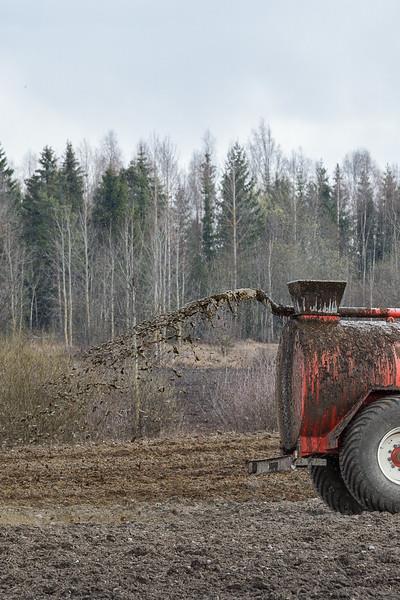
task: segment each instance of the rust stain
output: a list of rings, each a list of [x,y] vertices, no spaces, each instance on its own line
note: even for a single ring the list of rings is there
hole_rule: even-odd
[[[292,295],[296,294],[297,309],[312,308],[313,293],[320,303],[319,314],[310,309],[310,314],[297,312],[287,322],[282,333],[278,355],[276,382],[277,403],[281,436],[281,445],[284,452],[291,452],[297,448],[301,456],[319,453],[336,452],[340,441],[340,434],[348,421],[364,402],[371,402],[381,395],[400,389],[400,324],[393,319],[400,319],[400,309],[390,308],[336,308],[336,315],[331,312],[342,290],[338,282],[327,282],[324,291],[318,296],[310,282],[304,285],[296,281],[291,290]],[[300,296],[304,289],[307,296],[303,302]],[[319,282],[311,282],[316,286]]]
[[[396,355],[394,349],[396,341],[400,339],[400,327],[376,322],[340,322],[328,325],[322,321],[302,325],[302,334],[300,338],[307,350],[304,354],[306,363],[305,374],[305,396],[302,400],[303,412],[300,425],[299,446],[301,454],[323,453],[337,450],[338,439],[332,439],[330,433],[337,428],[359,401],[370,390],[376,388],[395,388],[400,385],[397,375],[400,371],[397,367]]]

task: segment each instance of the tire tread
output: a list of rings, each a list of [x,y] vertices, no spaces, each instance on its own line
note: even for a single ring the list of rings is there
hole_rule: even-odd
[[[382,511],[387,511],[393,513],[398,512],[398,507],[396,508],[395,503],[382,495],[370,489],[366,481],[358,462],[357,456],[364,432],[371,424],[379,419],[385,411],[392,408],[395,402],[399,404],[400,398],[391,396],[377,400],[372,404],[363,409],[347,429],[340,454],[340,467],[343,479],[348,488],[357,501],[369,510]]]
[[[328,507],[333,511],[348,515],[360,514],[363,510],[363,508],[350,493],[341,475],[338,459],[336,456],[327,456],[327,467],[315,466],[310,466],[310,474],[316,491]]]

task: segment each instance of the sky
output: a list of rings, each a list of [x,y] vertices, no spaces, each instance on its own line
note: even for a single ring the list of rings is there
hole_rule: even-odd
[[[177,146],[181,162],[187,162],[193,150],[200,147],[205,133],[208,129],[215,139],[218,156],[223,157],[230,144],[237,140],[244,144],[262,118],[270,125],[274,136],[285,152],[302,148],[305,154],[315,160],[323,159],[331,169],[348,151],[367,147],[380,165],[400,162],[400,82],[399,71],[400,47],[400,2],[396,0],[43,0],[0,0],[0,142],[15,165],[19,163],[28,150],[38,153],[46,143],[62,153],[67,139],[78,145],[84,138],[96,146],[109,130],[115,130],[126,161],[130,159],[139,140],[148,138],[154,133],[170,137]]]

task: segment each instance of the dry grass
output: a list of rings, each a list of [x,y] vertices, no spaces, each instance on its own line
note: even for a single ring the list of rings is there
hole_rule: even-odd
[[[274,392],[275,366],[275,358],[267,348],[263,351],[259,352],[245,368],[226,369],[219,377],[208,398],[207,409],[213,422],[218,428],[226,431],[251,432],[264,430],[269,431],[276,431],[277,425]]]
[[[174,388],[160,376],[155,375],[140,383],[138,390],[140,397],[139,423],[135,419],[135,392],[129,366],[125,370],[118,386],[110,388],[107,384],[107,373],[101,373],[98,378],[83,373],[79,379],[66,386],[66,376],[71,370],[73,362],[62,346],[46,340],[32,341],[22,338],[2,339],[0,343],[0,427],[1,443],[5,445],[45,443],[79,442],[85,440],[124,440],[147,436],[152,437],[178,429],[181,419],[179,407],[174,397]],[[63,386],[68,387],[68,393],[63,394]]]
[[[175,388],[164,374],[153,373],[138,383],[137,390],[133,384],[131,368],[126,367],[121,382],[120,389],[116,391],[106,387],[92,392],[86,400],[85,434],[83,438],[97,441],[110,439],[115,440],[130,440],[143,437],[156,437],[162,434],[178,432],[182,421],[181,408],[176,398]],[[136,418],[137,393],[139,398],[139,419]]]
[[[277,344],[268,344],[251,340],[236,341],[228,344],[224,338],[221,341],[220,337],[215,344],[210,344],[204,343],[192,345],[183,343],[179,348],[179,355],[175,356],[175,364],[179,367],[185,367],[196,366],[196,368],[220,368],[237,369],[251,366],[254,362],[259,360],[261,355],[266,359],[274,359],[276,352]]]
[[[71,437],[74,424],[79,416],[79,409],[74,403],[67,403],[54,402],[51,382],[55,380],[68,370],[70,365],[70,359],[59,346],[42,341],[30,342],[22,338],[4,339],[0,340],[0,427],[3,443],[30,443],[54,438],[67,439]]]
[[[199,406],[197,415],[207,414],[208,430],[248,432],[260,430],[274,431],[276,426],[273,396],[275,347],[248,341],[235,344],[226,354],[223,349],[210,345],[183,347],[162,367],[143,374],[137,388],[134,384],[131,364],[127,363],[116,380],[106,369],[88,373],[78,368],[79,376],[71,379],[71,386],[65,384],[73,366],[79,367],[79,361],[71,359],[62,346],[47,340],[30,341],[24,338],[0,340],[0,427],[1,443],[5,445],[113,440],[122,441],[182,432],[183,414],[193,405]],[[203,373],[210,385],[192,385],[194,372]],[[180,386],[176,386],[174,371],[182,374]],[[193,419],[187,432],[195,429],[200,421]],[[137,398],[141,404],[137,413]]]

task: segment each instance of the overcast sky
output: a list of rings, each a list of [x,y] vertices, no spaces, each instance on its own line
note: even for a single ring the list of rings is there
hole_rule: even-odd
[[[170,136],[177,145],[182,161],[187,160],[193,149],[200,147],[203,134],[208,128],[216,138],[219,155],[223,156],[229,144],[236,139],[244,142],[262,117],[270,124],[274,135],[285,151],[301,147],[313,159],[324,158],[330,167],[350,150],[366,146],[381,165],[400,161],[400,75],[400,0],[29,0],[0,0],[0,141],[11,159],[17,164],[28,149],[39,152],[46,143],[61,151],[67,138],[77,145],[84,137],[96,145],[109,129],[115,129],[126,159],[130,159],[139,139],[148,137],[153,132]]]

